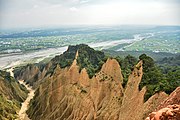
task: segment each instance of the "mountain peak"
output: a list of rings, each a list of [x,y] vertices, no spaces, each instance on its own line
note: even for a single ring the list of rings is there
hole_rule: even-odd
[[[122,84],[123,80],[123,76],[122,75],[120,66],[118,62],[114,59],[112,59],[108,58],[105,64],[104,63],[101,69],[101,72],[103,72],[108,75],[113,77],[115,80],[116,81],[120,81]]]
[[[77,66],[78,53],[78,51],[77,49],[75,57],[71,66],[71,68],[75,66]]]

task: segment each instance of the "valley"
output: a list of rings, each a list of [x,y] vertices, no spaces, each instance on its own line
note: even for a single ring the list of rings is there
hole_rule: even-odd
[[[31,98],[32,99],[33,99],[35,90],[33,90],[31,86],[27,85],[24,81],[25,80],[21,80],[17,81],[22,85],[25,86],[25,87],[29,93],[28,94],[26,99],[22,104],[21,102],[21,107],[18,113],[18,119],[16,120],[31,120],[27,117],[29,116],[26,114],[27,109],[28,110]],[[12,66],[12,68],[5,70],[10,73],[10,76],[14,77],[14,73],[13,72],[14,68]]]
[[[180,0],[0,0],[0,120],[180,120]]]
[[[140,120],[144,119],[155,110],[164,109],[160,105],[172,96],[173,92],[178,93],[180,84],[179,77],[180,70],[179,65],[179,31],[173,30],[165,32],[153,29],[153,30],[130,32],[126,30],[124,35],[120,40],[117,36],[122,35],[114,29],[113,33],[103,29],[100,33],[97,30],[84,33],[86,31],[75,33],[68,32],[68,38],[76,38],[78,34],[78,39],[74,39],[66,43],[64,40],[67,36],[56,36],[54,38],[63,37],[64,44],[59,44],[59,46],[48,46],[48,44],[39,49],[23,49],[20,51],[16,50],[12,45],[14,40],[21,39],[18,43],[20,46],[21,42],[26,42],[25,46],[32,42],[32,38],[37,39],[41,38],[41,42],[35,41],[36,45],[46,41],[47,37],[49,39],[53,36],[39,36],[39,32],[32,34],[33,33],[24,34],[29,36],[24,37],[22,32],[19,37],[16,34],[1,36],[0,40],[11,40],[6,46],[8,49],[12,47],[15,51],[2,52],[0,56],[0,69],[6,71],[5,73],[2,71],[1,76],[2,88],[6,88],[8,84],[12,85],[12,91],[16,89],[18,90],[12,93],[13,97],[9,97],[0,86],[0,90],[3,94],[3,101],[8,109],[12,110],[12,106],[8,106],[8,101],[12,101],[14,100],[18,103],[14,112],[9,118],[14,118],[18,120],[42,120],[46,119],[48,120],[61,119],[59,120],[85,119],[94,120],[92,119],[103,120],[109,119],[116,120],[130,120],[135,119]],[[7,108],[2,107],[2,118],[7,115]],[[160,47],[159,45],[161,40],[167,38]],[[115,35],[110,41],[107,35]],[[97,39],[100,35],[105,35],[104,39]],[[172,101],[173,105],[180,104],[178,101]],[[30,37],[30,42],[25,41],[26,37]],[[16,99],[17,94],[24,96]],[[92,39],[82,37],[90,35]],[[15,89],[12,81],[16,83]],[[165,51],[163,45],[167,46]],[[174,99],[179,99],[176,95]],[[173,39],[172,32],[175,35]],[[166,35],[171,36],[168,39]],[[87,43],[85,44],[78,44],[80,43]],[[96,36],[97,38],[92,38]]]
[[[19,80],[19,83],[25,86],[28,91],[29,92],[27,97],[25,101],[23,102],[20,110],[18,114],[20,120],[31,120],[27,117],[29,116],[26,114],[27,109],[28,110],[31,98],[32,99],[33,99],[35,90],[31,89],[33,88],[29,86],[22,80]]]

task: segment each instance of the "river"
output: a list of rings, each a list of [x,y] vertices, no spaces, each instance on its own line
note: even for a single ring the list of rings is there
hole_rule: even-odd
[[[56,55],[62,54],[63,52],[67,50],[68,46],[63,46],[65,47],[53,48],[45,49],[33,52],[17,54],[13,54],[1,55],[0,58],[0,69],[5,69],[18,66],[21,64],[33,63],[37,63],[41,61],[46,58],[50,57],[54,57]],[[142,34],[136,34],[133,39],[129,39],[113,40],[106,41],[100,42],[88,43],[84,43],[87,44],[91,47],[96,49],[97,48],[103,49],[107,49],[111,47],[116,46],[120,44],[128,43],[130,45],[126,46],[128,47],[135,43],[136,42],[140,41],[146,38],[153,36],[153,33],[147,33],[147,35],[145,36],[140,35]],[[118,49],[117,51],[122,51],[122,49]]]
[[[19,54],[11,54],[2,56],[1,54],[0,59],[0,69],[5,69],[18,66],[21,64],[26,63],[31,63],[33,59],[37,60],[33,62],[37,63],[41,61],[46,58],[51,57],[49,56],[54,56],[60,54],[61,54],[65,51],[67,50],[67,46],[64,47],[57,48],[53,48],[41,50],[34,52],[25,53]]]

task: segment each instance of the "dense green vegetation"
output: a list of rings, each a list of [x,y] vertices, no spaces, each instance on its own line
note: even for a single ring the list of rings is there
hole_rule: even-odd
[[[164,77],[161,71],[155,64],[154,60],[150,57],[145,54],[141,54],[143,55],[139,56],[139,59],[143,61],[143,73],[144,71],[143,75],[142,80],[140,84],[140,88],[141,90],[143,86],[146,86],[147,87],[147,91],[145,96],[145,100],[146,100],[151,96],[157,92],[162,91],[164,91],[164,87],[168,87],[164,84],[166,84],[166,80],[165,82]]]
[[[0,103],[0,120],[15,120],[17,117],[17,113],[20,109],[20,103],[26,99],[28,91],[27,91],[25,87],[19,84],[17,80],[10,76],[10,74],[4,71],[0,71]]]
[[[18,102],[9,100],[1,94],[0,95],[0,120],[15,120],[16,119],[18,115],[17,116],[17,111],[18,111],[20,107],[17,103]]]
[[[145,101],[154,94],[160,91],[164,91],[168,94],[169,94],[179,86],[180,86],[180,68],[179,66],[180,56],[175,57],[165,58],[163,60],[159,61],[156,64],[155,62],[151,57],[146,55],[147,54],[143,54],[139,56],[139,60],[143,60],[143,75],[142,80],[140,84],[140,88],[141,90],[143,86],[145,86],[147,87],[147,91],[145,95]],[[129,55],[124,58],[117,56],[116,59],[119,63],[121,67],[123,76],[124,78],[123,85],[125,88],[128,79],[129,73],[130,75],[133,68],[133,67],[138,61],[136,58],[130,55]]]
[[[169,84],[169,88],[165,91],[168,93],[169,93],[177,87],[180,86],[180,55],[179,55],[175,57],[171,57],[167,58],[167,57],[157,62],[158,65],[162,71]]]
[[[125,87],[126,84],[128,80],[128,76],[130,75],[133,68],[133,66],[137,64],[138,59],[130,55],[128,55],[124,58],[122,58],[118,56],[114,58],[119,62],[122,72],[123,78],[123,86]]]
[[[69,46],[67,51],[66,51],[62,54],[58,56],[57,56],[51,60],[52,64],[52,66],[48,72],[47,74],[52,73],[57,65],[58,63],[62,69],[63,68],[70,66],[75,58],[76,52],[77,50],[79,54],[77,60],[77,64],[79,65],[80,69],[81,72],[82,68],[86,68],[90,78],[99,70],[104,62],[105,62],[106,58],[104,54],[104,52],[94,50],[87,45],[81,44],[79,45],[73,46]]]
[[[86,69],[88,73],[90,78],[99,70],[100,70],[101,67],[106,60],[106,58],[103,52],[99,51],[97,51],[93,49],[86,45],[83,45],[79,50],[78,48],[79,55],[77,59],[77,62],[80,67],[80,71],[81,70],[84,68],[86,68]]]
[[[26,90],[25,86],[24,86],[20,84],[19,83],[16,79],[10,76],[10,73],[9,73],[5,71],[1,71],[0,69],[0,83],[1,81],[0,87],[3,88],[7,87],[7,89],[0,89],[0,93],[1,93],[8,96],[11,100],[13,98],[20,102],[24,101],[27,96],[28,91]]]
[[[145,99],[146,100],[155,93],[160,91],[164,91],[169,94],[177,87],[180,86],[180,68],[179,66],[175,66],[173,67],[169,64],[168,66],[168,62],[166,66],[160,65],[164,67],[161,67],[160,69],[159,64],[155,64],[154,60],[150,57],[145,54],[142,54],[142,55],[138,57],[140,58],[138,59],[143,60],[143,70],[144,74],[143,75],[142,82],[140,84],[140,88],[144,87],[142,86],[147,86],[147,90],[146,94]],[[177,59],[179,58],[178,56]],[[172,58],[175,59],[177,58]]]

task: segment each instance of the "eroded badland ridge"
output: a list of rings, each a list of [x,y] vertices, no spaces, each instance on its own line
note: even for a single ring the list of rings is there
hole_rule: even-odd
[[[177,87],[169,96],[169,97],[162,102],[156,109],[154,112],[150,113],[148,117],[147,116],[146,120],[155,120],[153,119],[158,120],[179,120],[180,118],[180,87]]]
[[[69,61],[62,68],[62,65],[57,63],[60,61],[61,56],[57,57],[52,60],[47,64],[42,67],[38,67],[37,65],[28,65],[22,69],[17,71],[15,75],[17,79],[23,79],[30,84],[36,89],[35,96],[31,102],[30,107],[27,112],[27,113],[32,120],[65,120],[63,119],[72,120],[127,120],[142,120],[146,118],[150,112],[154,111],[168,96],[165,92],[161,92],[157,93],[152,96],[144,103],[144,98],[146,91],[146,86],[139,90],[139,85],[142,79],[143,73],[143,62],[139,61],[137,65],[134,66],[132,71],[128,78],[128,82],[124,88],[122,84],[123,82],[123,77],[122,73],[121,68],[117,60],[109,58],[105,60],[105,63],[99,69],[94,65],[96,64],[91,64],[91,69],[81,67],[86,65],[79,64],[83,57],[82,58],[81,52],[84,50],[77,48],[73,48],[73,51],[68,58]],[[96,72],[91,78],[88,73],[96,68],[97,68]],[[97,61],[103,56],[102,53],[97,53]],[[88,58],[93,61],[92,56],[87,53],[89,55]],[[94,52],[93,49],[89,51]],[[96,53],[91,53],[94,55]]]

